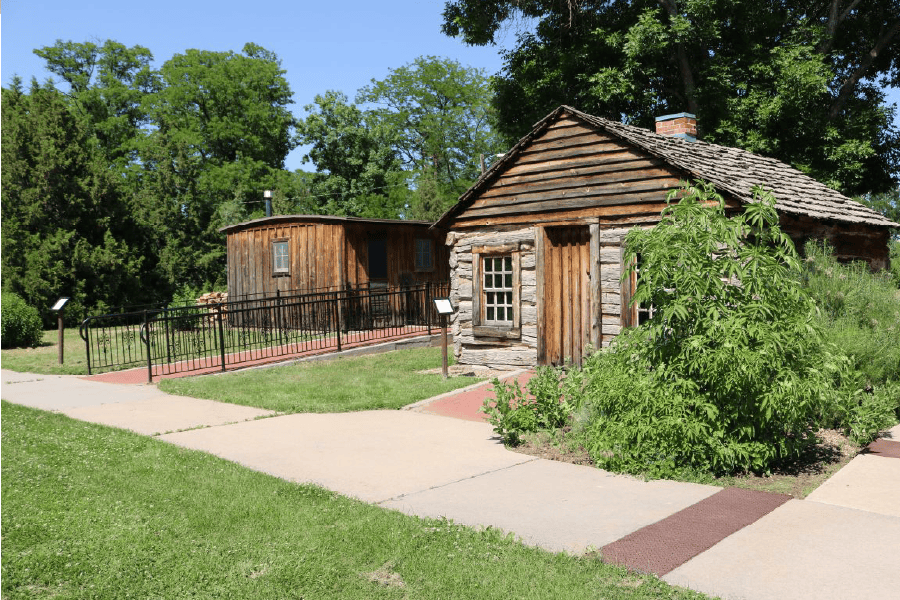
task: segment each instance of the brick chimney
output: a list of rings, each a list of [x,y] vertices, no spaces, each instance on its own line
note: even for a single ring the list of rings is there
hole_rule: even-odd
[[[682,138],[691,141],[696,141],[697,137],[696,116],[689,113],[678,113],[656,117],[656,134],[665,135]]]

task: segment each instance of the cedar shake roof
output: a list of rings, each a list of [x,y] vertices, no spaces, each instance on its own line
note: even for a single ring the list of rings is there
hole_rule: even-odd
[[[753,200],[753,187],[758,186],[772,193],[776,199],[776,209],[781,212],[820,219],[882,227],[900,227],[882,215],[822,184],[779,160],[756,155],[745,150],[657,134],[645,129],[586,114],[568,106],[560,106],[541,121],[505,155],[487,170],[477,182],[461,196],[458,203],[450,209],[436,222],[435,226],[447,227],[448,222],[465,210],[478,194],[486,188],[496,176],[515,161],[516,156],[554,121],[566,117],[573,117],[622,140],[660,159],[686,173],[689,177],[710,182],[720,191],[727,193],[742,202],[748,203]]]

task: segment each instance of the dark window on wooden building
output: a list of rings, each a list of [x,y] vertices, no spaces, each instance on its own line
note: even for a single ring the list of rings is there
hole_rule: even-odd
[[[426,272],[434,270],[433,246],[433,239],[416,238],[415,243],[415,270],[418,272]]]
[[[388,278],[387,243],[387,239],[383,238],[370,238],[368,244],[369,280],[380,280]]]

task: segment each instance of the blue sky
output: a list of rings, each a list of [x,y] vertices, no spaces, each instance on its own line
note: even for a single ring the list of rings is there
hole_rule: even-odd
[[[358,89],[375,79],[383,79],[391,68],[400,67],[423,55],[449,57],[471,67],[481,68],[492,74],[500,70],[502,64],[497,47],[473,48],[440,33],[443,0],[414,0],[321,2],[162,0],[148,4],[106,0],[7,0],[3,1],[0,78],[5,87],[16,73],[28,82],[33,75],[43,82],[50,75],[32,49],[54,44],[57,39],[80,42],[113,39],[128,46],[143,45],[153,52],[157,68],[174,55],[192,49],[240,52],[245,43],[254,42],[278,54],[294,95],[294,115],[304,116],[303,107],[326,90],[340,90],[353,99]],[[294,150],[285,163],[290,170],[301,168],[302,150]]]
[[[498,47],[472,48],[439,33],[444,0],[394,0],[383,2],[351,0],[342,2],[306,2],[210,0],[160,0],[150,4],[105,0],[5,0],[0,43],[0,78],[5,87],[16,73],[28,82],[33,75],[43,81],[50,75],[32,49],[54,44],[57,39],[80,42],[113,39],[128,46],[141,45],[153,51],[157,67],[177,53],[190,49],[239,52],[245,43],[254,42],[278,54],[294,95],[294,115],[303,117],[303,107],[326,90],[340,90],[353,99],[357,90],[375,79],[385,78],[389,69],[399,67],[423,55],[448,57],[491,74],[498,72],[502,65]],[[285,167],[311,169],[311,164],[302,165],[302,148],[289,154]],[[890,101],[900,102],[900,91],[894,89]],[[514,44],[514,33],[500,43]]]

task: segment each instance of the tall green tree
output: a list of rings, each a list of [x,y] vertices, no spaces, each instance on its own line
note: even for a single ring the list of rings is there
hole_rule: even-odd
[[[397,132],[392,145],[413,179],[411,215],[421,218],[435,219],[445,210],[477,179],[481,171],[481,156],[486,156],[488,161],[504,148],[502,142],[492,126],[493,112],[490,101],[493,94],[489,79],[482,70],[467,67],[454,60],[424,55],[404,66],[391,70],[384,80],[374,80],[358,92],[357,103],[374,106],[372,110],[386,127]]]
[[[158,91],[160,87],[158,74],[151,66],[153,54],[143,46],[128,47],[110,39],[100,45],[90,42],[79,42],[57,40],[56,44],[38,49],[33,52],[44,59],[48,70],[59,77],[69,87],[64,91],[74,112],[90,135],[94,136],[111,164],[123,171],[136,157],[136,141],[149,121],[143,104],[146,96]]]
[[[341,92],[329,91],[315,97],[314,103],[305,107],[309,114],[298,126],[299,140],[311,147],[303,161],[311,161],[316,167],[312,187],[317,213],[380,218],[398,218],[403,212],[406,201],[406,184],[400,160],[394,146],[397,134],[374,113],[362,110]]]
[[[132,165],[133,176],[138,182],[131,208],[148,235],[149,252],[158,258],[157,271],[169,286],[195,288],[223,283],[226,246],[218,228],[249,212],[248,206],[259,201],[263,190],[274,186],[289,151],[295,146],[294,131],[295,120],[288,108],[293,96],[276,55],[253,43],[244,46],[242,53],[189,50],[168,60],[160,70],[161,90],[146,97],[143,104],[152,126],[139,145],[139,163]]]
[[[651,128],[656,115],[685,111],[696,113],[702,139],[738,147],[783,160],[848,194],[889,190],[900,165],[900,135],[892,124],[893,110],[885,105],[884,85],[900,86],[900,0],[762,0],[751,2],[728,0],[600,0],[580,2],[497,0],[449,0],[445,5],[443,31],[474,45],[494,44],[499,32],[521,17],[531,25],[517,37],[515,47],[504,53],[505,66],[495,81],[497,93],[494,100],[501,132],[513,139],[525,134],[534,122],[560,104],[571,104],[586,112]]]
[[[51,85],[40,86],[34,80],[29,91],[24,91],[20,80],[15,79],[10,88],[2,89],[2,223],[2,284],[4,290],[15,292],[41,311],[45,324],[49,325],[53,317],[49,308],[56,298],[68,295],[71,299],[67,312],[71,320],[81,318],[86,310],[102,310],[112,305],[135,303],[140,298],[139,280],[142,258],[129,241],[134,225],[122,201],[117,177],[86,126],[63,95]]]

